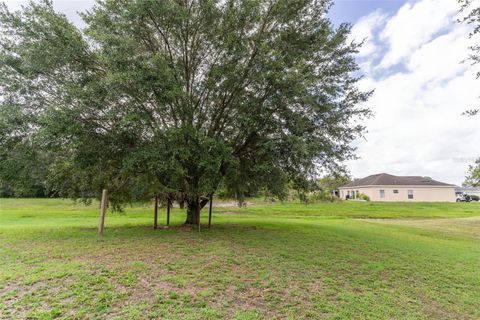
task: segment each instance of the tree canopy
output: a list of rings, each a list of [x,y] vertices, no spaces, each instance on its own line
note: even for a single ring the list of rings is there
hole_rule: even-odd
[[[461,12],[465,12],[465,16],[461,19],[459,19],[459,22],[465,23],[473,26],[473,31],[469,34],[471,39],[480,32],[480,7],[475,6],[475,2],[471,0],[458,0],[461,5]],[[474,43],[469,47],[470,51],[469,60],[474,64],[480,63],[480,44]],[[466,110],[465,114],[472,116],[476,115],[480,112],[480,108],[472,108],[474,109]],[[480,78],[480,72],[477,72],[477,78]]]
[[[480,32],[480,7],[474,5],[477,4],[471,0],[459,0],[461,7],[462,12],[466,14],[461,21],[465,23],[473,25],[473,30],[470,34],[471,39]],[[476,160],[474,165],[469,166],[469,168],[466,179],[463,185],[470,186],[480,186],[480,158]],[[469,57],[471,62],[474,64],[480,63],[480,45],[475,43],[469,47],[471,53]],[[480,113],[480,108],[473,108],[465,112],[466,115],[474,116]],[[480,72],[477,72],[477,78],[480,77]]]
[[[329,192],[332,192],[345,185],[351,182],[352,182],[352,178],[349,174],[342,172],[334,172],[332,173],[327,175],[323,177],[319,180],[319,184],[322,189]]]
[[[80,30],[61,13],[55,12],[50,1],[44,0],[12,13],[3,5],[0,11],[1,36],[0,43],[0,94],[2,113],[1,163],[6,163],[21,147],[26,158],[33,151],[41,155],[42,171],[51,189],[64,196],[79,197],[98,194],[102,188],[109,188],[111,203],[118,204],[134,199],[147,199],[157,192],[183,192],[196,213],[190,213],[187,222],[194,222],[200,196],[212,194],[220,183],[237,194],[263,189],[278,197],[284,195],[287,182],[300,189],[320,171],[337,171],[342,169],[340,162],[355,156],[351,142],[365,130],[360,121],[370,113],[363,105],[371,93],[357,89],[358,69],[354,56],[359,44],[347,42],[350,26],[346,24],[336,27],[325,17],[331,1],[325,0],[172,0],[158,1],[136,0],[99,0],[90,11],[82,14],[86,27]],[[17,176],[22,168],[2,165],[0,170]]]
[[[473,187],[479,187],[480,185],[480,158],[476,160],[474,164],[469,166],[469,169],[464,183],[463,184],[464,186]]]

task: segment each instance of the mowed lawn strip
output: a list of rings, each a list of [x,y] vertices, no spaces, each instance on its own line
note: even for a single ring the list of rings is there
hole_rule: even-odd
[[[301,318],[322,319],[392,319],[480,319],[480,244],[476,231],[480,229],[480,207],[479,203],[457,204],[338,203],[313,205],[268,203],[258,200],[245,208],[223,206],[214,208],[213,228],[209,230],[204,227],[201,233],[181,226],[185,214],[178,209],[173,210],[171,229],[152,230],[152,208],[145,206],[127,207],[124,214],[108,213],[104,238],[99,240],[95,228],[98,221],[98,203],[87,207],[67,200],[51,199],[0,199],[0,319],[7,319],[132,319],[297,319]],[[429,223],[448,219],[448,224]],[[165,218],[160,209],[160,224]]]

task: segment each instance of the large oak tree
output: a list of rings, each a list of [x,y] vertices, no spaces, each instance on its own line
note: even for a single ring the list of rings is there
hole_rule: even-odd
[[[3,6],[0,12],[1,33],[0,72],[1,107],[22,118],[28,124],[8,131],[3,143],[31,143],[32,147],[47,154],[46,177],[54,190],[65,196],[78,197],[109,188],[113,205],[134,199],[145,199],[157,192],[184,192],[188,206],[186,223],[197,223],[200,211],[200,197],[210,194],[221,184],[237,194],[264,189],[277,196],[283,196],[287,184],[300,188],[320,170],[340,170],[340,162],[353,156],[352,140],[362,134],[364,128],[359,121],[370,113],[363,105],[370,93],[357,90],[358,70],[354,57],[358,45],[347,41],[349,25],[334,27],[326,17],[330,0],[99,0],[92,10],[83,14],[85,29],[78,29],[45,0],[25,7],[22,11],[13,13]],[[8,146],[2,161],[8,158]]]

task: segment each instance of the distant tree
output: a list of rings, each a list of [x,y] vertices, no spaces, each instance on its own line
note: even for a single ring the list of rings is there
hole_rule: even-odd
[[[480,32],[480,7],[475,6],[475,2],[472,0],[457,0],[461,5],[461,12],[465,13],[465,16],[461,19],[459,19],[459,22],[465,23],[473,25],[473,30],[470,34],[471,38]],[[478,64],[480,61],[480,44],[474,44],[469,47],[471,53],[469,56],[469,61],[474,64]],[[480,108],[476,108],[465,111],[465,114],[472,116],[476,115],[480,112]],[[477,72],[477,78],[480,78],[480,72]]]
[[[335,172],[337,173],[332,173],[327,175],[323,177],[319,180],[319,185],[321,189],[331,192],[338,189],[338,188],[347,184],[351,182],[352,178],[347,174],[343,172]]]
[[[465,181],[463,184],[464,186],[473,187],[480,187],[480,158],[476,160],[474,165],[470,165],[469,168]]]
[[[46,183],[46,154],[35,147],[34,142],[31,140],[32,136],[28,134],[30,123],[26,117],[23,117],[18,108],[13,108],[9,105],[2,105],[0,109],[0,197],[44,197],[50,195]]]
[[[221,181],[230,193],[241,194],[264,188],[280,198],[284,195],[287,183],[292,182],[300,188],[305,181],[313,179],[319,170],[336,170],[339,162],[353,157],[352,140],[362,134],[364,127],[357,121],[369,115],[369,110],[362,106],[371,93],[358,91],[356,85],[358,68],[353,56],[359,45],[346,42],[350,29],[347,24],[334,28],[326,16],[330,0],[186,0],[182,1],[112,0],[99,1],[90,12],[82,14],[87,27],[82,31],[54,10],[49,0],[30,4],[20,12],[10,13],[4,4],[0,12],[2,35],[0,41],[0,85],[1,107],[13,110],[26,124],[20,142],[33,141],[34,147],[52,156],[46,159],[47,180],[52,189],[64,196],[81,197],[108,187],[113,205],[136,199],[147,199],[157,192],[181,192],[187,196],[187,223],[197,223],[202,203],[201,197],[213,193]],[[9,156],[15,148],[11,144],[8,148]]]

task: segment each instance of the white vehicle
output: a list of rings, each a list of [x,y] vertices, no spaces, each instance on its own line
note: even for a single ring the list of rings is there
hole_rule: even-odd
[[[456,202],[471,202],[471,199],[469,195],[462,192],[458,192],[457,194],[456,192]]]

